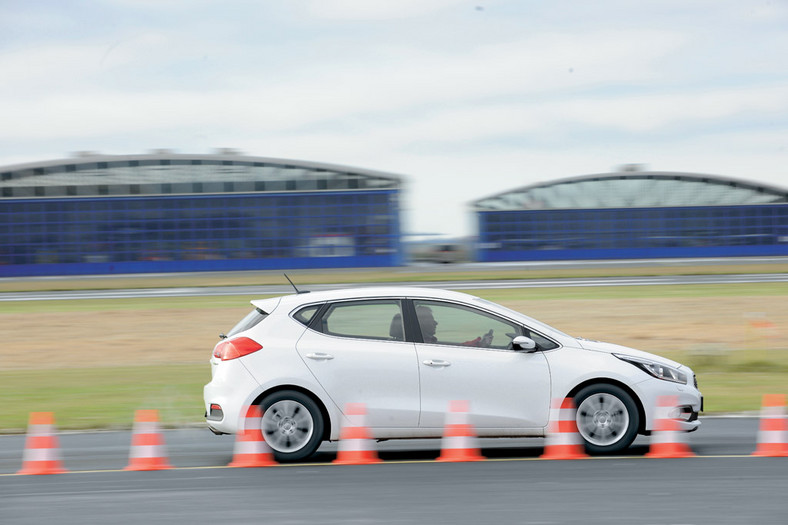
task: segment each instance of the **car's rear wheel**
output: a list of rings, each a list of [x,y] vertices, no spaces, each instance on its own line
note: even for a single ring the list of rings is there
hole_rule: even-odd
[[[635,403],[630,394],[619,387],[608,384],[596,384],[585,387],[576,394],[574,399],[577,409],[576,420],[579,432],[585,443],[586,450],[591,454],[609,454],[619,452],[629,447],[636,437],[639,424],[639,414]]]
[[[262,424],[262,431],[264,438],[273,451],[276,459],[283,462],[299,460],[310,456],[317,450],[321,443],[324,429],[324,424],[320,409],[310,397],[300,392],[287,390],[270,394],[262,400],[261,407],[263,411]]]

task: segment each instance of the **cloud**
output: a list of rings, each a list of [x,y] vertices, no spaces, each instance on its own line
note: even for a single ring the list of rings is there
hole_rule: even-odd
[[[244,1],[182,3],[171,1],[100,0],[86,9],[52,3],[44,10],[23,3],[0,7],[0,164],[55,158],[75,149],[127,154],[160,147],[195,153],[219,146],[235,146],[253,155],[324,161],[404,174],[411,180],[409,202],[424,229],[454,229],[466,201],[538,180],[602,171],[627,162],[644,162],[656,168],[745,176],[787,176],[788,80],[781,60],[788,48],[788,7],[779,2],[751,4],[713,0],[627,3],[619,1],[548,3],[489,0],[481,13],[465,0],[406,0],[391,2],[301,0],[282,4]],[[431,218],[429,200],[439,194],[446,212]]]
[[[197,125],[236,126],[251,130],[291,130],[360,117],[385,123],[450,108],[466,107],[465,111],[452,109],[437,119],[480,119],[482,127],[500,123],[504,134],[509,126],[501,113],[519,113],[523,125],[531,119],[519,108],[528,97],[552,98],[555,91],[572,92],[590,88],[604,82],[635,82],[643,84],[653,77],[651,62],[677,46],[677,39],[671,34],[639,34],[639,45],[625,48],[618,43],[634,39],[635,33],[625,32],[612,35],[539,35],[526,39],[482,46],[470,54],[422,52],[403,46],[389,51],[389,59],[383,63],[339,59],[329,64],[308,62],[303,68],[272,73],[264,68],[231,77],[227,85],[206,90],[201,82],[157,85],[161,70],[176,69],[192,44],[171,34],[149,33],[102,48],[93,44],[50,47],[9,54],[0,60],[0,68],[10,73],[0,85],[4,91],[18,90],[28,95],[0,103],[7,118],[6,125],[0,125],[0,136],[16,135],[31,138],[52,138],[63,132],[84,135],[133,130],[146,125],[155,128]],[[489,100],[509,96],[512,107],[490,107]],[[638,54],[640,66],[624,69],[618,65]],[[439,132],[439,127],[426,125],[423,130]],[[541,49],[554,49],[548,57]]]
[[[667,131],[677,132],[680,125],[690,126],[713,125],[734,117],[745,120],[758,119],[767,119],[774,115],[788,113],[788,81],[772,85],[708,89],[691,92],[647,94],[598,99],[578,98],[562,103],[560,111],[555,111],[563,120],[571,121],[591,127],[612,128],[630,132]]]
[[[305,12],[312,17],[334,20],[349,20],[358,21],[385,20],[416,17],[430,14],[440,10],[452,7],[456,8],[473,9],[474,5],[466,0],[400,0],[387,2],[362,0],[311,0],[306,3]]]

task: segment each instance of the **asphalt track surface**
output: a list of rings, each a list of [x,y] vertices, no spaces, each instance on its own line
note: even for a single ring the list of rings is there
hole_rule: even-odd
[[[258,469],[228,468],[234,446],[233,436],[214,436],[202,428],[168,430],[164,432],[169,461],[175,469],[152,472],[123,472],[132,438],[128,432],[69,433],[59,435],[61,455],[69,473],[49,476],[15,476],[20,467],[25,436],[0,436],[0,524],[162,523],[202,523],[353,524],[370,523],[413,524],[430,523],[473,524],[500,523],[545,524],[575,523],[602,524],[788,524],[788,458],[761,458],[750,456],[756,445],[758,418],[704,418],[701,429],[687,438],[697,457],[677,459],[655,459],[642,456],[648,449],[648,438],[639,438],[626,456],[560,461],[541,460],[542,439],[481,440],[482,450],[488,461],[455,464],[437,463],[440,440],[388,441],[376,445],[383,464],[355,466],[333,465],[337,445],[327,444],[308,462]]]

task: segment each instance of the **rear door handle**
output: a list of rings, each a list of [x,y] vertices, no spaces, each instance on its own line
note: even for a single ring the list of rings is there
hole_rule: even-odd
[[[451,365],[451,363],[447,361],[443,360],[426,360],[422,363],[428,366],[435,367],[446,367]]]
[[[315,360],[330,360],[334,358],[334,356],[326,353],[319,352],[317,353],[310,353],[306,354],[306,357]]]

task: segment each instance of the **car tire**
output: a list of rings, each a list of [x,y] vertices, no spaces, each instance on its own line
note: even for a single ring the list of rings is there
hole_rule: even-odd
[[[287,462],[300,460],[308,457],[315,453],[323,440],[324,426],[323,416],[316,402],[306,394],[297,391],[285,390],[270,394],[262,400],[261,407],[263,414],[261,424],[263,436],[273,452],[275,459],[280,462]]]
[[[631,395],[621,388],[610,384],[594,384],[583,388],[573,397],[577,409],[576,418],[579,433],[584,442],[586,451],[593,455],[600,455],[618,453],[628,448],[635,439],[640,423],[640,418],[637,406]]]

